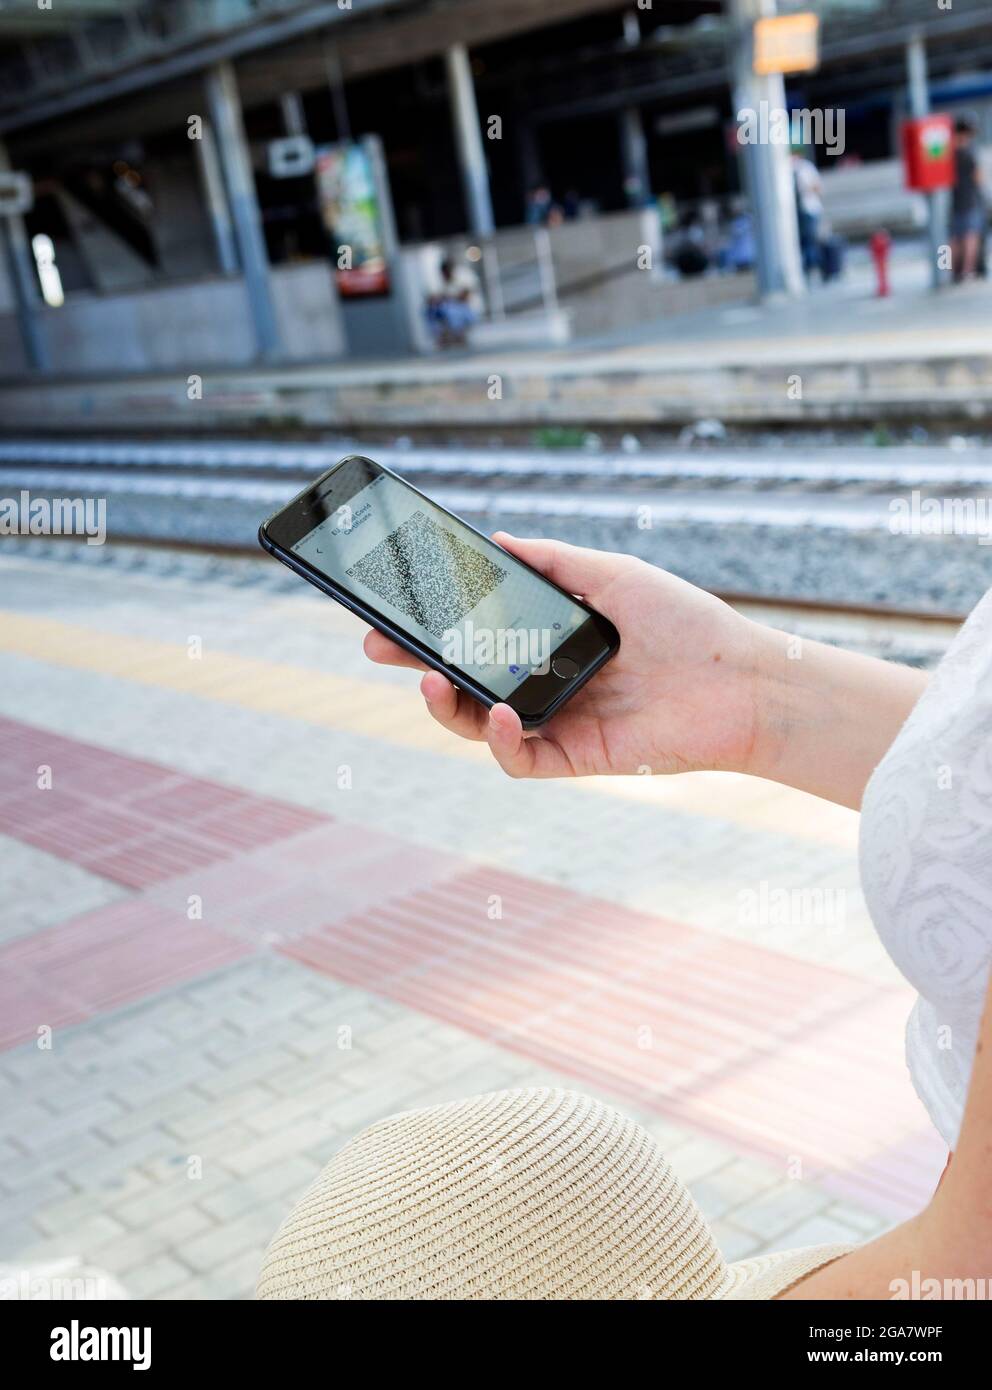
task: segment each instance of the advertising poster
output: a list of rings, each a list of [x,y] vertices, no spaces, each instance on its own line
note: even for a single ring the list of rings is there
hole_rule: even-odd
[[[347,143],[318,149],[315,164],[315,176],[321,216],[330,238],[339,293],[347,298],[387,294],[390,288],[379,204],[372,165],[368,152],[359,143]]]

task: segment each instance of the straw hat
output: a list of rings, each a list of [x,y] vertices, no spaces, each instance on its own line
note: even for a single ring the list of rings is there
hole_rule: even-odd
[[[266,1253],[256,1290],[259,1299],[456,1300],[582,1299],[603,1300],[768,1299],[852,1247],[844,1245],[818,1246],[727,1264],[692,1198],[643,1126],[586,1095],[549,1088],[498,1091],[389,1117],[358,1134],[330,1162],[283,1223]]]

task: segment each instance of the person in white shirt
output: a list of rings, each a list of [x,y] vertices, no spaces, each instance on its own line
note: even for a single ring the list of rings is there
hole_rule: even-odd
[[[482,299],[478,277],[469,265],[446,256],[440,263],[438,277],[427,302],[427,314],[440,347],[462,346],[466,345],[469,328],[479,319],[482,309]]]
[[[819,231],[823,210],[821,178],[815,164],[802,153],[800,148],[793,148],[791,160],[795,187],[800,241],[804,268],[808,273],[819,265]]]
[[[731,769],[795,787],[862,812],[860,852],[862,884],[875,927],[891,958],[919,993],[907,1030],[907,1061],[914,1086],[951,1153],[940,1182],[924,1211],[875,1239],[840,1255],[773,1297],[890,1299],[894,1285],[913,1287],[913,1271],[927,1280],[975,1280],[992,1289],[992,872],[992,590],[980,601],[934,674],[804,640],[801,660],[789,659],[794,638],[744,617],[714,596],[632,556],[592,551],[550,540],[520,540],[497,532],[496,543],[611,619],[622,635],[618,654],[550,722],[525,736],[518,714],[506,703],[485,709],[432,670],[423,675],[420,688],[433,718],[460,737],[487,742],[495,761],[514,779]],[[365,639],[365,653],[376,662],[417,668],[417,661],[374,630]]]

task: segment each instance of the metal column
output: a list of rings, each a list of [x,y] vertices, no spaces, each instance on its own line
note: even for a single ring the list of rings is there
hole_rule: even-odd
[[[921,119],[930,113],[929,89],[925,40],[921,33],[915,33],[908,39],[906,49],[907,80],[910,115]],[[939,288],[944,284],[946,276],[940,265],[941,250],[947,241],[947,216],[946,195],[942,191],[926,193],[931,288]]]
[[[462,181],[470,228],[478,237],[490,236],[495,229],[488,175],[468,51],[462,43],[450,47],[445,54],[450,98]]]
[[[206,90],[211,122],[216,133],[219,158],[228,195],[231,214],[260,355],[271,358],[279,354],[280,342],[271,289],[270,271],[234,68],[230,62],[223,62],[206,73]]]
[[[624,191],[628,203],[633,207],[644,207],[651,199],[650,171],[647,145],[641,111],[635,107],[623,108],[619,115]]]
[[[302,98],[299,92],[293,91],[286,91],[280,97],[280,107],[285,131],[288,136],[307,136],[307,126]]]
[[[349,141],[353,138],[344,82],[339,55],[336,47],[328,41],[324,46],[325,67],[331,98],[336,130],[336,136],[339,141]]]
[[[203,195],[211,225],[219,267],[222,273],[228,275],[236,274],[239,269],[237,248],[231,214],[224,188],[224,184],[214,131],[209,119],[203,119],[200,138],[191,142],[195,145],[197,163]]]
[[[783,295],[802,297],[806,288],[800,249],[795,192],[789,146],[767,142],[742,145],[746,183],[755,233],[759,287],[763,296]],[[786,110],[784,79],[780,76],[759,76],[753,72],[753,27],[755,20],[776,14],[776,0],[730,0],[730,11],[735,22],[731,58],[734,112]]]
[[[619,112],[619,119],[624,192],[630,206],[643,207],[651,200],[651,183],[647,141],[642,114],[638,107],[626,107]],[[642,40],[639,16],[637,10],[630,10],[623,14],[623,41],[631,48],[639,46]]]
[[[22,216],[16,214],[0,215],[0,238],[3,244],[4,258],[14,296],[19,327],[26,360],[31,370],[49,373],[52,369],[51,357],[40,316],[40,294],[33,258]],[[4,143],[0,140],[0,172],[10,172],[11,168]]]

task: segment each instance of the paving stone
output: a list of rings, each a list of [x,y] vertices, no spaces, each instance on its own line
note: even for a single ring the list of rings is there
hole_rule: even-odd
[[[28,1149],[37,1152],[42,1152],[51,1145],[70,1139],[84,1129],[99,1129],[103,1124],[121,1116],[124,1112],[120,1103],[110,1099],[95,1099],[89,1106],[73,1106],[69,1109],[56,1114],[50,1113],[40,1121],[18,1122],[18,1134]]]
[[[362,1089],[385,1083],[401,1067],[408,1072],[412,1070],[416,1073],[419,1064],[433,1060],[437,1055],[437,1048],[422,1038],[412,1038],[404,1043],[391,1044],[377,1055],[349,1060],[336,1074],[343,1088]]]
[[[149,1183],[144,1190],[122,1200],[112,1208],[115,1218],[131,1230],[140,1230],[159,1222],[166,1222],[174,1213],[181,1213],[198,1204],[205,1210],[204,1199],[227,1188],[231,1182],[231,1176],[218,1165],[207,1164],[200,1177],[190,1177],[186,1165],[176,1165],[169,1174]]]
[[[253,1106],[251,1112],[245,1115],[246,1125],[261,1135],[267,1135],[287,1127],[306,1115],[326,1116],[328,1125],[333,1126],[341,1110],[341,1102],[350,1099],[348,1090],[338,1079],[315,1084],[287,1098],[280,1100],[268,1093],[263,1104]]]
[[[89,1260],[99,1246],[123,1234],[124,1228],[107,1213],[94,1213],[87,1216],[76,1225],[57,1236],[44,1238],[39,1234],[35,1240],[21,1247],[14,1253],[26,1263],[40,1263],[73,1255]]]
[[[44,1151],[28,1155],[19,1163],[6,1170],[4,1176],[4,1184],[8,1189],[16,1192],[36,1181],[40,1175],[63,1172],[70,1173],[78,1172],[82,1164],[92,1161],[97,1162],[106,1158],[111,1148],[101,1136],[90,1131],[70,1135],[58,1142],[47,1145]]]
[[[439,1083],[470,1071],[481,1063],[486,1063],[492,1056],[491,1046],[464,1033],[457,1043],[420,1062],[416,1067],[417,1074],[423,1078],[426,1084]],[[526,1062],[521,1062],[521,1070],[526,1070]]]
[[[781,1174],[766,1166],[742,1160],[733,1161],[693,1181],[692,1188],[693,1196],[707,1220],[713,1221],[726,1216],[758,1196],[778,1186],[781,1182]],[[680,1162],[676,1154],[676,1165]]]
[[[0,1224],[0,1260],[12,1262],[21,1257],[21,1252],[29,1249],[38,1243],[40,1236],[37,1226],[27,1218],[5,1219]]]
[[[195,1108],[188,1106],[182,1111],[178,1110],[164,1122],[165,1129],[179,1140],[193,1144],[199,1137],[228,1124],[233,1119],[243,1119],[253,1127],[266,1128],[265,1119],[272,1111],[273,1097],[269,1090],[257,1085],[252,1087],[244,1087],[211,1104],[202,1103]]]
[[[746,1258],[761,1253],[763,1249],[763,1242],[755,1235],[734,1226],[732,1222],[719,1220],[710,1220],[709,1225],[715,1241],[728,1263]]]
[[[854,1246],[864,1242],[864,1235],[847,1223],[820,1214],[803,1221],[777,1237],[776,1244],[784,1248],[838,1242],[847,1242]]]
[[[297,1196],[301,1195],[321,1170],[323,1164],[309,1159],[306,1155],[297,1155],[254,1172],[249,1177],[227,1185],[200,1198],[199,1205],[217,1221],[222,1223],[256,1207],[260,1202],[280,1197],[285,1198],[287,1211]]]
[[[147,1226],[138,1230],[126,1231],[96,1247],[93,1252],[94,1260],[127,1283],[132,1270],[144,1268],[151,1260],[171,1250],[186,1250],[190,1244],[214,1229],[214,1224],[206,1213],[191,1204],[183,1209],[172,1212],[165,1221]]]
[[[346,1094],[352,1089],[343,1080],[343,1069],[371,1060],[361,1048],[355,1047],[348,1051],[303,1057],[293,1057],[290,1065],[281,1067],[264,1078],[264,1085],[272,1094],[273,1100],[280,1100],[310,1090],[313,1086],[332,1081],[337,1082]]]
[[[9,1139],[0,1140],[0,1175],[8,1164],[20,1161],[23,1157],[23,1150]],[[0,1177],[0,1186],[2,1186],[2,1175]]]
[[[125,890],[110,882],[54,855],[5,835],[0,835],[0,862],[3,866],[4,910],[0,925],[0,944],[57,924],[81,913],[117,900],[125,895]]]
[[[302,1061],[282,1045],[275,1044],[268,1050],[261,1049],[234,1061],[218,1065],[214,1073],[208,1074],[197,1081],[195,1090],[209,1098],[216,1098],[256,1082],[263,1082],[278,1094],[279,1088],[274,1079],[289,1073],[299,1074]]]
[[[783,1234],[821,1211],[829,1204],[829,1200],[821,1190],[811,1184],[793,1180],[782,1184],[752,1201],[736,1208],[733,1214],[734,1224],[753,1233],[770,1243],[778,1241]]]
[[[164,1254],[131,1266],[128,1270],[124,1282],[130,1297],[137,1299],[146,1299],[169,1296],[169,1291],[190,1278],[190,1270],[170,1255]]]
[[[13,1195],[8,1193],[0,1199],[0,1211],[4,1227],[15,1226],[19,1221],[32,1222],[41,1230],[45,1231],[39,1220],[39,1209],[42,1204],[55,1198],[66,1200],[66,1196],[71,1190],[67,1184],[52,1175],[46,1175]],[[90,1213],[91,1205],[77,1210],[74,1225]]]
[[[792,1182],[683,1122],[560,1073],[504,1046],[278,952],[263,951],[71,1027],[57,1027],[49,1053],[30,1042],[0,1056],[0,1118],[10,1122],[0,1143],[0,1185],[14,1196],[0,1240],[44,1258],[109,1250],[133,1297],[249,1297],[263,1250],[285,1212],[347,1139],[384,1115],[488,1090],[543,1084],[590,1092],[641,1120],[702,1204],[729,1259],[809,1239],[869,1239],[885,1221],[813,1185]],[[728,780],[604,779],[573,784],[511,782],[472,750],[448,747],[415,703],[394,726],[382,712],[365,727],[333,727],[94,670],[74,669],[5,652],[0,714],[137,759],[154,759],[181,773],[330,814],[361,839],[392,833],[420,856],[457,851],[495,883],[510,869],[544,889],[553,885],[690,924],[703,966],[741,943],[774,947],[775,956],[844,970],[860,981],[893,979],[857,891],[855,836],[833,821],[819,837],[797,833],[795,807],[769,788],[753,817]],[[251,658],[263,649],[303,680],[317,672],[358,682],[378,710],[385,696],[410,686],[409,674],[368,667],[351,620],[287,587],[280,598],[234,587],[194,568],[203,558],[159,555],[167,575],[120,583],[123,569],[46,560],[13,568],[0,556],[7,611],[73,624],[85,619],[105,634],[184,645],[189,632],[201,632],[209,650]],[[5,835],[0,836],[0,892],[17,907],[0,947],[129,898],[129,890]],[[844,933],[742,924],[737,892],[762,882],[844,887],[847,913]],[[339,791],[333,773],[344,762],[353,770],[353,789]],[[159,906],[186,886],[180,878],[154,890]],[[186,1177],[191,1153],[203,1160],[202,1180]],[[518,959],[533,970],[538,956],[524,942]],[[352,1028],[352,1049],[338,1047],[340,1026]],[[384,961],[384,984],[397,967]]]
[[[298,1025],[286,1043],[303,1058],[342,1051],[339,1046],[340,1030],[343,1026],[350,1028],[353,1042],[361,1042],[365,1032],[372,1032],[381,1021],[381,1016],[366,1005],[350,1006],[334,1006],[334,1010],[323,1010],[320,1020]]]
[[[727,1145],[719,1143],[705,1136],[699,1136],[678,1147],[671,1156],[671,1164],[684,1184],[692,1188],[702,1180],[718,1173],[733,1161],[734,1155]]]
[[[294,1125],[287,1126],[263,1138],[248,1134],[247,1140],[224,1156],[223,1163],[228,1170],[238,1176],[247,1176],[281,1158],[287,1160],[322,1145],[329,1149],[335,1144],[335,1135],[344,1122],[336,1113],[333,1125],[325,1118],[310,1117]]]
[[[862,1234],[864,1238],[869,1238],[881,1233],[892,1224],[890,1220],[878,1213],[854,1206],[848,1203],[833,1203],[822,1212],[824,1219],[836,1221]]]
[[[173,1090],[163,1090],[154,1095],[154,1099],[148,1100],[143,1089],[136,1089],[130,1093],[138,1103],[135,1109],[125,1109],[120,1116],[105,1123],[98,1128],[114,1144],[158,1126],[168,1126],[170,1121],[177,1116],[196,1116],[212,1108],[214,1103],[195,1086],[183,1086]]]
[[[178,1141],[174,1140],[159,1127],[152,1127],[108,1147],[98,1154],[72,1165],[69,1171],[74,1183],[84,1189],[113,1178],[134,1166],[143,1166],[166,1155],[175,1154],[178,1150]]]
[[[491,1054],[486,1060],[453,1076],[426,1083],[422,1092],[410,1102],[396,1108],[404,1109],[440,1105],[475,1095],[516,1088],[518,1073],[515,1067],[505,1065],[501,1057],[494,1058]]]
[[[207,1231],[182,1245],[182,1259],[196,1271],[205,1272],[213,1270],[231,1258],[255,1250],[264,1251],[278,1224],[269,1208],[262,1208],[221,1224],[214,1225]]]

